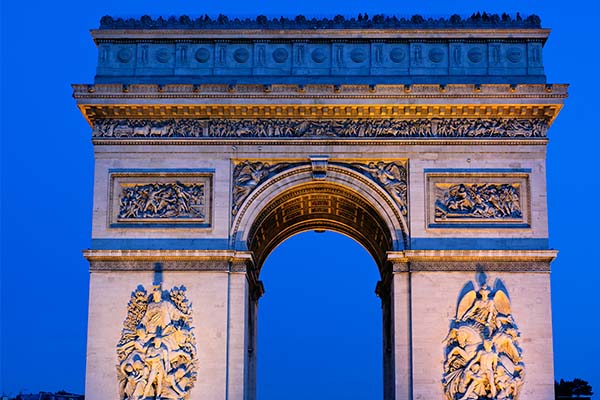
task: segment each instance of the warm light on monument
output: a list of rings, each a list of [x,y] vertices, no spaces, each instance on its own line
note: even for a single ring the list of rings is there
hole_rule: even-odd
[[[567,97],[567,85],[547,83],[541,53],[549,34],[536,17],[485,16],[432,20],[376,16],[372,19],[258,19],[237,21],[187,18],[125,20],[106,17],[92,34],[99,52],[94,84],[74,85],[74,98],[91,127],[96,159],[92,247],[84,253],[91,265],[86,396],[90,400],[164,398],[248,400],[256,398],[257,308],[264,290],[260,275],[263,263],[274,248],[295,233],[332,230],[354,238],[373,256],[381,277],[376,290],[382,302],[384,399],[497,399],[546,400],[553,397],[553,361],[549,271],[556,252],[548,247],[545,163],[547,132]]]

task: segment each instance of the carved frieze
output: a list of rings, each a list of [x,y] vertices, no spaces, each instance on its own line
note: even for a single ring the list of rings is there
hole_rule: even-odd
[[[468,219],[472,218],[481,219],[522,219],[522,213],[520,202],[520,184],[505,184],[483,183],[464,184],[436,184],[435,217],[436,221],[448,219]]]
[[[456,227],[502,227],[525,228],[529,227],[529,197],[528,174],[524,172],[493,172],[449,173],[428,173],[428,227],[433,228]]]
[[[184,184],[178,181],[174,183],[153,183],[124,187],[121,195],[118,219],[122,220],[135,219],[194,219],[200,221],[205,221],[204,207],[206,202],[203,183]]]
[[[150,172],[126,171],[111,172],[111,184],[110,227],[124,227],[138,225],[164,224],[173,226],[194,224],[201,226],[209,226],[211,218],[211,175],[207,173],[183,171],[175,172]]]
[[[94,122],[93,137],[100,138],[257,138],[269,137],[276,138],[333,138],[337,137],[428,138],[490,138],[545,137],[548,125],[547,120],[538,118],[530,119],[401,119],[331,119],[327,120],[297,119],[270,119],[178,119],[156,120],[122,119],[99,119]]]
[[[521,349],[519,345],[519,331],[512,314],[508,292],[501,281],[497,280],[493,289],[484,281],[477,291],[470,281],[463,290],[463,294],[459,301],[455,318],[451,323],[449,333],[444,340],[445,352],[443,382],[446,400],[469,399],[484,399],[517,400],[525,375]]]
[[[182,399],[187,398],[197,379],[197,356],[196,339],[194,335],[191,305],[187,298],[185,286],[175,287],[169,291],[163,290],[161,285],[155,285],[149,295],[142,285],[132,292],[120,340],[117,345],[117,372],[120,400],[140,400],[149,398],[164,399]]]
[[[407,199],[408,193],[407,172],[406,161],[399,161],[389,162],[377,161],[379,162],[359,163],[354,163],[350,165],[369,177],[383,187],[386,191],[395,201],[403,215],[408,215],[408,203]]]

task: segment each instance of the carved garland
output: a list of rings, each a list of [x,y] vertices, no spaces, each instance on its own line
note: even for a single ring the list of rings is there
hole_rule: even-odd
[[[313,138],[349,137],[430,138],[487,138],[494,137],[517,138],[545,137],[548,126],[547,119],[510,119],[362,119],[314,120],[286,119],[176,119],[158,120],[126,119],[99,119],[94,122],[93,138],[196,138],[206,137],[259,138],[263,137],[288,138],[308,137]]]
[[[196,340],[193,333],[191,305],[187,299],[185,286],[171,288],[170,292],[163,291],[161,285],[155,285],[150,295],[141,284],[132,294],[128,306],[128,311],[120,339],[117,345],[117,354],[118,358],[117,373],[119,384],[120,400],[140,400],[148,398],[165,399],[186,399],[197,378],[197,359]]]
[[[466,293],[462,297],[458,305],[455,319],[451,323],[450,330],[444,342],[446,344],[443,382],[446,400],[474,400],[491,398],[501,400],[517,400],[524,378],[524,365],[518,341],[520,334],[511,312],[511,306],[507,291],[501,281],[497,280],[493,291],[484,281],[477,292],[471,282],[465,288]]]

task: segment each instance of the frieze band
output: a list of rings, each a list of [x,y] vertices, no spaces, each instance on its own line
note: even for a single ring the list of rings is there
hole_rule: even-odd
[[[220,261],[160,261],[161,270],[166,271],[186,271],[225,272],[246,272],[246,266],[241,263],[234,263],[230,266],[228,263]],[[155,271],[157,262],[148,261],[90,261],[90,271],[98,272],[103,271]]]
[[[450,261],[434,262],[414,261],[407,264],[399,265],[398,270],[395,269],[394,272],[405,272],[410,271],[414,272],[421,271],[478,271],[482,269],[486,271],[507,272],[550,272],[550,262],[533,261],[511,262],[491,261],[482,262]]]
[[[527,138],[545,137],[549,122],[543,118],[523,119],[474,119],[454,118],[452,119],[341,119],[321,120],[299,119],[169,119],[163,120],[123,119],[99,119],[94,122],[93,137],[98,138],[209,138],[213,137],[250,138],[272,137],[277,138],[330,138],[334,137],[431,138]]]

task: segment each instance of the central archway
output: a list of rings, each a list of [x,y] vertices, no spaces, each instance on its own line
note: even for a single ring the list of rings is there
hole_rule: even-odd
[[[233,232],[236,248],[251,252],[253,260],[249,275],[254,289],[248,299],[248,337],[250,349],[248,356],[248,382],[252,393],[256,392],[256,360],[258,301],[263,292],[260,274],[264,262],[271,252],[281,243],[293,235],[310,230],[327,230],[340,233],[353,239],[365,248],[375,261],[380,277],[376,291],[381,300],[382,320],[383,363],[384,391],[394,387],[393,326],[393,308],[390,297],[390,271],[387,267],[387,253],[404,249],[407,225],[400,209],[387,191],[368,177],[341,164],[333,165],[329,164],[325,176],[315,175],[310,165],[295,166],[269,177],[255,188],[241,204],[233,222]],[[392,393],[384,393],[384,398],[392,398]]]

